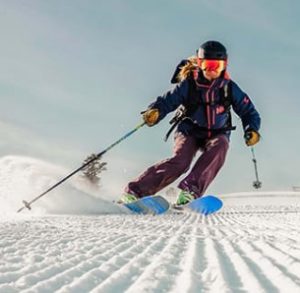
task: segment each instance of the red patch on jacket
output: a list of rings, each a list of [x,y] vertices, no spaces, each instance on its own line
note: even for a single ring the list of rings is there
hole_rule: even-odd
[[[243,100],[244,105],[245,104],[247,104],[251,101],[250,100],[246,95]]]
[[[216,110],[216,114],[220,114],[224,112],[225,110],[224,106],[221,105],[217,107]]]

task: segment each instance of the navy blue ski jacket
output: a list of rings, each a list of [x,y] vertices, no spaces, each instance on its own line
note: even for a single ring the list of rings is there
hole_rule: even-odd
[[[187,134],[195,135],[200,138],[208,138],[214,135],[218,129],[226,128],[230,115],[225,109],[220,96],[220,89],[230,82],[231,84],[231,105],[234,111],[242,120],[244,131],[251,130],[259,131],[261,121],[260,116],[248,95],[233,81],[223,77],[220,77],[210,82],[204,78],[200,70],[197,78],[192,80],[196,84],[197,92],[191,90],[191,80],[188,78],[177,84],[175,88],[158,97],[155,102],[148,107],[158,109],[160,114],[158,122],[164,118],[169,113],[175,110],[181,105],[187,105],[191,98],[197,98],[199,102],[199,106],[189,118],[180,122],[177,128],[177,131]],[[190,97],[191,93],[199,97]],[[225,131],[229,138],[230,131]]]

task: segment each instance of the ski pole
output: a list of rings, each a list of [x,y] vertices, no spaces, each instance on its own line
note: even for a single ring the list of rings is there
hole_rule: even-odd
[[[22,210],[26,208],[30,210],[31,210],[31,205],[36,201],[57,187],[75,174],[81,170],[94,161],[98,159],[106,153],[115,146],[117,145],[130,136],[140,128],[146,124],[144,121],[143,123],[142,123],[138,125],[132,130],[101,152],[99,153],[94,157],[90,160],[85,163],[65,177],[55,184],[39,195],[28,202],[24,200],[23,201],[24,206],[20,208],[17,212],[18,213],[22,211]]]
[[[262,184],[262,183],[263,182],[259,181],[258,172],[257,166],[257,162],[254,151],[254,147],[251,147],[252,156],[252,160],[254,164],[255,173],[256,179],[257,180],[253,182],[253,187],[257,189],[261,188]]]

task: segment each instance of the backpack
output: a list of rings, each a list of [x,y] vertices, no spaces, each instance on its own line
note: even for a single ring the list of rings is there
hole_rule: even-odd
[[[188,77],[189,85],[189,92],[188,99],[187,103],[180,105],[177,109],[173,118],[168,122],[172,125],[165,137],[164,140],[167,141],[170,135],[179,123],[184,120],[190,120],[191,123],[195,123],[190,118],[196,111],[200,104],[207,105],[208,103],[198,99],[195,99],[195,97],[199,97],[199,94],[195,91],[197,91],[197,86],[195,81],[195,77],[192,76]],[[236,127],[232,125],[232,118],[230,109],[232,104],[232,83],[230,80],[225,86],[219,89],[220,100],[218,104],[224,106],[224,112],[227,112],[229,117],[227,124],[225,127],[217,129],[210,129],[214,134],[223,133],[227,131],[231,131],[236,129]],[[197,130],[202,131],[206,131],[209,130],[205,127],[202,127],[198,126]],[[174,75],[171,82],[174,83]],[[213,102],[210,102],[209,105],[213,105]]]

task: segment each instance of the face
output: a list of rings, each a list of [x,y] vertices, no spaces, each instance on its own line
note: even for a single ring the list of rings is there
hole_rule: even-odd
[[[210,81],[218,78],[219,76],[220,78],[221,72],[219,72],[211,70],[203,70],[203,74],[206,79],[210,80]]]
[[[227,62],[224,60],[214,60],[200,59],[199,57],[198,62],[198,64],[203,73],[204,77],[209,80],[212,80],[217,78],[220,77],[221,73],[226,69]]]

